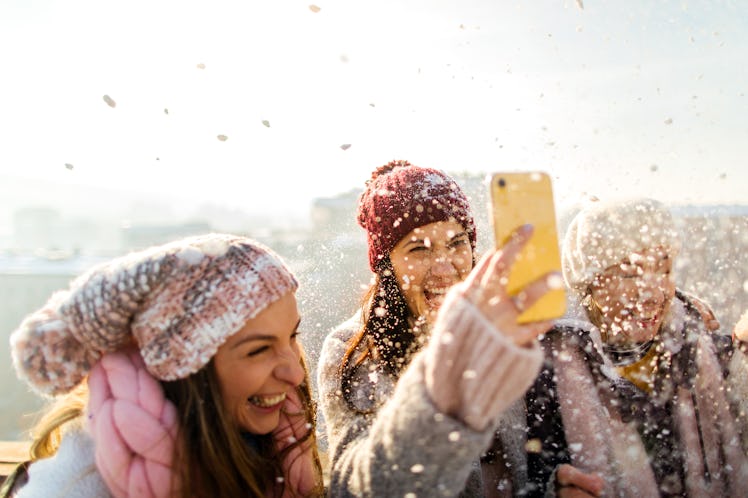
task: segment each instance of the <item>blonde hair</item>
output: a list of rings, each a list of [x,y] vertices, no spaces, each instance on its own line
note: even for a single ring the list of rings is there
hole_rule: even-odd
[[[29,452],[32,461],[50,457],[57,453],[65,431],[68,427],[77,426],[82,423],[82,417],[85,412],[89,394],[87,382],[85,380],[67,394],[56,399],[43,413],[38,421],[31,430],[32,443]]]

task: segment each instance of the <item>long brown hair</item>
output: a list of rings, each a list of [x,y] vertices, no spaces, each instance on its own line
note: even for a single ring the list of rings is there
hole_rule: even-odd
[[[362,301],[362,328],[350,339],[339,370],[341,377],[343,396],[350,408],[358,412],[362,411],[353,404],[350,397],[352,380],[356,370],[366,358],[374,358],[389,373],[397,378],[409,363],[414,353],[420,349],[422,342],[416,339],[421,336],[416,332],[418,327],[401,291],[390,260],[386,257],[378,265],[374,283],[369,287]],[[354,354],[363,344],[363,351],[354,359]]]
[[[174,403],[180,416],[179,424],[181,448],[177,448],[175,457],[179,471],[180,485],[177,496],[206,498],[218,496],[244,496],[265,497],[269,491],[275,496],[281,496],[286,485],[281,464],[287,453],[300,444],[310,442],[320,487],[315,494],[322,495],[322,472],[315,436],[316,405],[312,398],[307,365],[302,354],[301,363],[305,372],[304,382],[297,388],[306,413],[308,431],[306,436],[279,453],[275,448],[272,435],[242,435],[235,422],[223,408],[223,402],[213,360],[201,370],[187,378],[163,383],[166,397]]]

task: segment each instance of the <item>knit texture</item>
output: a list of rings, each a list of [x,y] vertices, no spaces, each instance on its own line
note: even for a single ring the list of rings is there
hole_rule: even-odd
[[[368,359],[357,370],[353,380],[351,397],[359,410],[372,412],[367,415],[353,410],[343,398],[339,368],[349,340],[361,328],[360,320],[352,319],[328,335],[323,345],[318,370],[320,404],[326,425],[331,463],[329,496],[406,496],[409,492],[419,496],[483,496],[483,487],[478,460],[491,443],[503,410],[523,394],[520,386],[531,384],[543,358],[538,350],[526,350],[513,345],[482,317],[479,311],[461,296],[446,301],[439,313],[445,318],[437,321],[430,342],[413,360],[397,381]],[[466,406],[477,405],[477,411],[467,410],[467,418],[481,426],[484,419],[491,422],[477,431],[464,420],[444,413],[437,406],[425,378],[433,374],[432,361],[446,360],[440,345],[446,333],[453,337],[455,348],[481,366],[472,386],[459,398]],[[490,361],[480,359],[484,347],[490,354]],[[499,397],[501,401],[486,401],[488,397]],[[489,386],[485,391],[478,387],[482,382]],[[518,463],[514,469],[524,468]]]
[[[388,256],[391,250],[403,237],[416,228],[435,222],[444,221],[454,221],[464,226],[474,250],[476,242],[476,229],[469,202],[465,194],[454,180],[443,172],[434,169],[415,166],[406,161],[398,160],[379,167],[373,173],[359,199],[357,219],[359,224],[367,233],[369,266],[372,271],[376,273],[379,262]]]
[[[173,380],[186,377],[203,367],[226,340],[271,303],[297,288],[297,281],[279,257],[268,248],[247,238],[220,234],[210,234],[186,239],[131,254],[94,268],[71,283],[69,290],[56,293],[42,309],[28,316],[11,336],[11,348],[14,366],[19,376],[41,393],[55,395],[67,392],[79,384],[102,354],[116,350],[135,342],[149,372],[160,380]]]
[[[649,248],[663,246],[672,260],[680,251],[680,239],[669,211],[660,202],[650,199],[632,199],[630,200],[595,203],[579,212],[572,221],[567,230],[563,243],[562,267],[564,278],[568,286],[579,293],[584,293],[595,277],[611,266],[619,264],[633,253]]]
[[[604,496],[640,497],[645,496],[748,496],[748,459],[741,435],[748,429],[745,416],[748,402],[745,398],[734,406],[727,395],[733,388],[745,393],[746,385],[737,386],[732,362],[716,350],[717,341],[729,344],[729,339],[707,333],[697,311],[687,311],[683,301],[677,298],[673,301],[660,339],[671,366],[659,359],[660,370],[654,394],[646,393],[618,375],[610,359],[604,354],[599,330],[583,319],[563,320],[544,340],[550,373],[541,376],[551,381],[544,388],[546,409],[532,409],[528,419],[551,420],[557,414],[564,443],[556,447],[547,434],[535,434],[543,444],[543,457],[549,459],[545,467],[552,468],[565,460],[565,452],[573,465],[602,476],[606,480]],[[550,413],[547,408],[557,403],[558,414]],[[736,348],[731,355],[743,355]],[[576,317],[583,317],[581,309]]]
[[[88,380],[90,395],[88,407],[89,429],[94,438],[96,465],[113,496],[117,498],[139,497],[148,498],[164,498],[172,496],[172,489],[178,489],[178,472],[174,472],[173,461],[177,436],[177,414],[175,406],[165,398],[161,386],[146,370],[142,359],[136,350],[132,350],[106,354],[93,369]]]
[[[516,400],[522,398],[525,392],[532,384],[540,368],[543,358],[542,351],[536,341],[531,348],[518,347],[499,332],[495,331],[490,323],[469,301],[460,297],[459,288],[465,284],[458,284],[448,295],[443,305],[448,311],[440,315],[434,327],[429,347],[425,348],[423,355],[426,387],[432,400],[441,411],[457,418],[476,431],[481,431],[497,423],[499,415]],[[508,357],[511,361],[501,361]]]

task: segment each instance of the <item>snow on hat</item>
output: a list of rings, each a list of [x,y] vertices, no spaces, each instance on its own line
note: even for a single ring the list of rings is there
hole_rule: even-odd
[[[430,223],[442,221],[454,221],[464,226],[474,250],[476,242],[476,230],[468,199],[457,183],[445,173],[434,169],[415,166],[404,160],[397,160],[376,168],[359,198],[357,219],[360,226],[366,230],[367,234],[369,264],[372,271],[376,272],[379,262],[388,256],[390,252],[401,239],[414,229]]]
[[[222,344],[246,323],[269,305],[298,287],[297,280],[277,255],[268,248],[247,238],[222,234],[210,234],[185,239],[133,253],[96,267],[72,282],[68,290],[55,293],[43,308],[28,316],[10,338],[13,363],[18,374],[42,394],[57,395],[67,392],[80,383],[103,354],[135,342],[149,372],[157,378],[166,381],[187,377],[207,364]]]
[[[595,203],[578,213],[572,221],[566,233],[562,250],[562,267],[564,278],[568,286],[583,295],[596,276],[611,266],[621,262],[633,253],[649,248],[662,246],[673,259],[678,254],[680,247],[680,240],[671,215],[667,208],[657,201],[650,199],[628,199],[630,200]]]

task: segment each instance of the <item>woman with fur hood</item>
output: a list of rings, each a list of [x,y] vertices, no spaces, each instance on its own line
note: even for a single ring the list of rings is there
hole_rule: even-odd
[[[701,302],[676,289],[672,269],[681,244],[669,211],[655,200],[640,199],[597,204],[581,211],[572,222],[563,241],[563,273],[573,301],[569,314],[542,341],[547,359],[536,384],[528,393],[529,476],[542,489],[548,481],[558,495],[588,496],[566,485],[554,475],[559,464],[568,463],[605,479],[604,496],[666,497],[727,496],[748,496],[748,459],[743,444],[748,406],[748,386],[746,382],[746,356],[733,346],[730,336],[711,331],[703,316]]]

